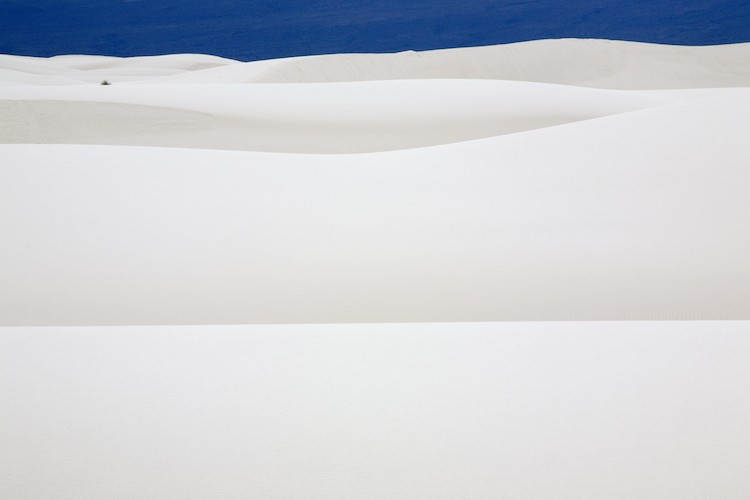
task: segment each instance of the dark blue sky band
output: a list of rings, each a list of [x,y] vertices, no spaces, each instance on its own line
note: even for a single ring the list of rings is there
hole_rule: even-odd
[[[174,53],[206,53],[244,60],[254,60],[300,55],[349,52],[388,52],[482,45],[561,37],[600,38],[684,45],[709,45],[750,41],[750,0],[353,0],[246,0],[0,0],[0,53],[42,56],[77,53],[126,56]]]

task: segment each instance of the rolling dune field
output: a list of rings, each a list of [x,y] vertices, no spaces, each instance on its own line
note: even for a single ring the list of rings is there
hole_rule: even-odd
[[[557,39],[493,46],[384,54],[337,54],[244,62],[196,53],[127,58],[77,55],[50,58],[0,55],[0,497],[11,499],[584,499],[750,499],[750,64],[750,44],[690,47],[601,40]]]

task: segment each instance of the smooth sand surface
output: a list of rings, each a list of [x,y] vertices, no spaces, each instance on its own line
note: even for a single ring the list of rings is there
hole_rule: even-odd
[[[97,83],[104,79],[119,83],[253,83],[299,83],[412,79],[482,79],[526,81],[616,89],[664,89],[747,86],[750,82],[750,63],[747,56],[750,44],[746,43],[701,47],[672,46],[642,43],[591,39],[560,39],[524,42],[493,46],[404,52],[393,54],[340,54],[299,57],[243,63],[213,56],[183,54],[166,56],[123,58],[95,56],[58,56],[49,59],[0,55],[0,83],[70,84]]]
[[[549,320],[576,319],[747,319],[750,300],[750,168],[750,145],[745,124],[750,112],[750,91],[738,90],[731,93],[511,135],[444,146],[359,155],[304,155],[180,149],[61,145],[2,145],[2,275],[3,324],[119,324]]]
[[[243,63],[212,56],[190,54],[126,58],[75,55],[40,58],[0,55],[0,143],[95,144],[307,153],[361,153],[432,146],[548,127],[723,93],[750,85],[750,43],[711,47],[681,47],[625,42],[568,39],[537,41],[495,46],[390,54],[340,54]],[[109,86],[95,85],[104,80],[113,83]],[[289,81],[297,85],[277,85]]]
[[[489,137],[605,116],[728,92],[733,89],[646,92],[640,91],[616,91],[524,82],[477,80],[410,80],[393,81],[282,85],[272,84],[196,85],[80,86],[11,86],[2,88],[0,103],[0,143],[77,144],[99,144],[310,153],[357,153],[415,148]]]
[[[37,83],[0,85],[0,264],[0,325],[65,325],[673,319],[750,319],[750,142],[748,136],[750,90],[741,84],[750,67],[750,44],[709,47],[674,47],[596,40],[550,40],[500,46],[385,55],[337,55],[248,63],[191,54],[123,59],[97,56],[61,56],[48,59],[2,56],[0,66]],[[323,83],[243,83],[252,72],[252,81],[288,81],[277,77],[284,68],[300,81],[353,80]],[[563,85],[571,82],[632,90]],[[352,81],[379,78],[408,78],[388,81]],[[106,74],[114,85],[96,84]],[[75,80],[76,84],[52,84],[59,79]]]
[[[0,328],[0,470],[0,495],[4,498],[101,500],[182,499],[411,499],[422,500],[571,499],[746,499],[750,494],[749,462],[750,378],[748,322],[575,322],[543,323],[70,328]]]
[[[235,66],[211,70],[220,75],[231,74],[238,76],[246,70],[248,82],[302,82],[424,78],[473,78],[529,81],[614,89],[653,89],[746,86],[750,81],[750,64],[747,57],[749,43],[707,47],[687,47],[604,40],[565,39],[561,40],[542,40],[494,46],[385,54],[328,55],[280,60],[275,66]],[[190,81],[181,76],[168,77],[174,81]]]
[[[73,55],[44,59],[0,55],[0,499],[467,499],[750,499],[750,391],[750,45],[671,47],[596,40],[549,40],[504,46],[384,55],[337,55],[246,63],[192,54],[125,59]]]

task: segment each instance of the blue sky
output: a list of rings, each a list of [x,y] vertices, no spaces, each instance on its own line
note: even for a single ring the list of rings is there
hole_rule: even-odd
[[[615,39],[687,45],[706,45],[750,41],[750,1],[746,0],[315,0],[162,0],[0,0],[0,53],[45,56],[74,53],[126,56],[172,53],[207,53],[244,60],[251,60],[300,55],[346,52],[388,52],[493,44],[544,38],[574,37]]]

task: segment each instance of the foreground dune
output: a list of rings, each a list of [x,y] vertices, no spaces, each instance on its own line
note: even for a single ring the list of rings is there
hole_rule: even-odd
[[[365,499],[404,498],[423,500],[563,499],[600,498],[651,499],[747,499],[750,488],[746,467],[750,457],[747,426],[749,420],[750,344],[746,322],[595,322],[563,323],[230,326],[0,329],[0,394],[3,399],[0,464],[3,473],[0,490],[4,498],[148,499],[159,498]]]

